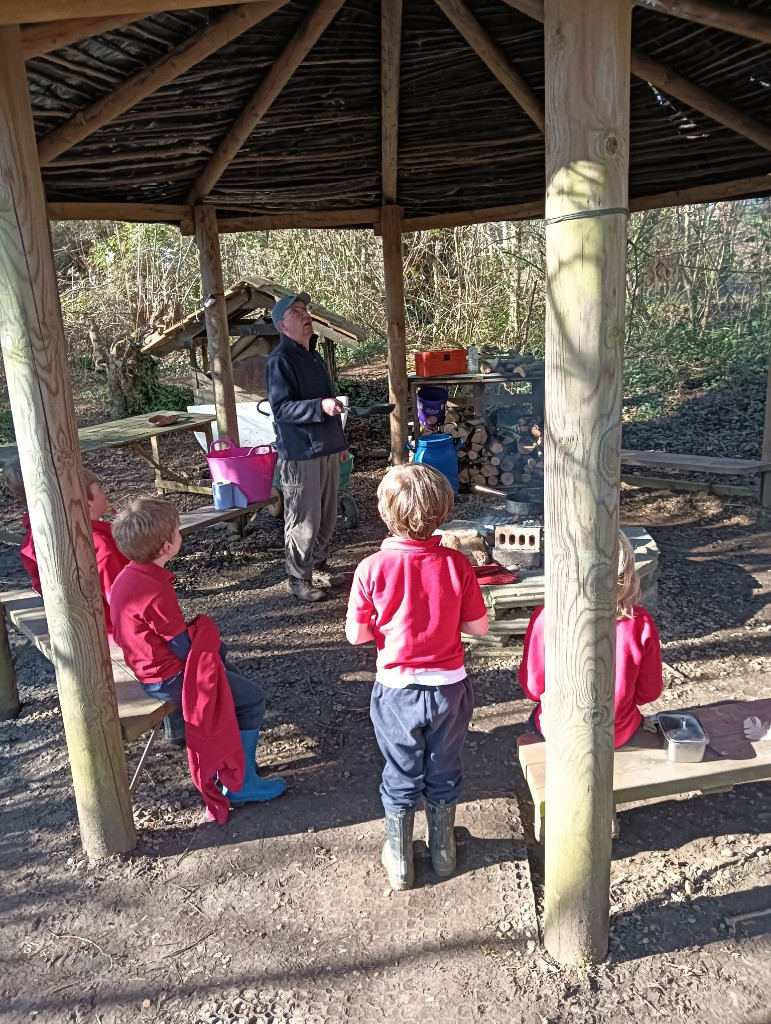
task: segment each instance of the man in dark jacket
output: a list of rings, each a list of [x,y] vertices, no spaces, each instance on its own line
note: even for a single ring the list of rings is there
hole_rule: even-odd
[[[265,372],[269,402],[274,416],[281,487],[284,499],[286,565],[289,591],[302,601],[318,602],[326,597],[326,589],[313,585],[313,572],[320,572],[332,586],[345,580],[332,574],[327,564],[330,544],[336,522],[341,462],[348,461],[347,444],[340,417],[344,407],[337,399],[326,365],[316,351],[307,292],[279,298],[272,311],[272,319],[280,334],[280,342],[268,359]]]

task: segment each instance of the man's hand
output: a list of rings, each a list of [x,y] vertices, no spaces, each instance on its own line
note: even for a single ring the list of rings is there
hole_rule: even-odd
[[[339,457],[340,463],[345,463],[348,461],[349,453],[347,449],[341,452]]]
[[[321,403],[322,410],[326,413],[331,416],[339,415],[344,411],[344,405],[334,398],[324,398]]]

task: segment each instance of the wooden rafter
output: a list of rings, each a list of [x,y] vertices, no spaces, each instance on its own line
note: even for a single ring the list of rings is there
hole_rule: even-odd
[[[86,110],[80,111],[58,128],[40,141],[38,148],[40,166],[47,166],[62,154],[176,78],[281,7],[288,0],[262,0],[237,6],[218,20],[177,45],[168,53],[130,78],[115,90],[104,96]]]
[[[726,103],[682,76],[678,75],[651,59],[632,49],[630,66],[632,74],[650,83],[663,92],[677,99],[767,150],[771,150],[771,129]],[[503,0],[510,6],[542,23],[544,19],[543,0]],[[655,0],[663,4],[666,0]],[[676,6],[674,0],[670,6]]]
[[[278,214],[274,213],[239,215],[229,215],[225,212],[220,213],[218,219],[218,229],[220,234],[238,232],[279,230],[297,228],[309,229],[343,227],[358,227],[378,224],[380,220],[380,207],[375,207],[330,211],[300,211]],[[180,230],[183,235],[194,234],[194,228],[191,218],[187,216],[180,221]]]
[[[492,73],[504,87],[541,132],[545,133],[545,117],[542,105],[525,81],[510,65],[501,51],[479,22],[461,0],[434,0],[439,7]]]
[[[636,6],[649,9],[685,20],[702,24],[734,34],[771,44],[771,19],[750,11],[744,11],[707,0],[636,0]],[[536,20],[543,22],[543,0],[503,0],[507,5]]]
[[[187,199],[190,205],[196,205],[208,196],[212,189],[285,86],[343,4],[345,0],[321,0],[297,31],[283,52],[272,66],[261,85],[253,95],[195,183]]]
[[[705,0],[637,0],[637,6],[648,8],[685,20],[698,23],[756,40],[771,45],[771,19],[752,11],[746,11]]]
[[[74,19],[111,17],[118,15],[132,15],[136,17],[138,8],[150,13],[173,10],[194,9],[214,6],[212,0],[81,0],[14,0],[4,0],[0,5],[0,25],[27,25],[36,23],[69,21]],[[231,6],[245,0],[217,0],[217,6]]]
[[[322,228],[371,226],[380,234],[381,209],[377,206],[335,211],[302,211],[278,214],[274,213],[233,215],[221,211],[218,221],[218,233],[277,230],[295,228]],[[182,205],[113,203],[88,203],[48,202],[47,206],[48,220],[118,220],[132,222],[156,222],[179,223],[182,234],[189,235],[194,233],[192,208]],[[629,208],[631,212],[705,202],[716,202],[758,196],[771,192],[771,173],[752,177],[684,188],[630,199]],[[407,218],[402,221],[402,230],[406,232],[500,221],[510,221],[541,218],[544,213],[543,199],[532,202],[450,213]]]
[[[141,203],[90,203],[68,202],[48,202],[47,207],[48,220],[112,220],[128,222],[165,223],[176,223],[187,217],[192,218],[192,212],[189,207],[181,205]]]
[[[44,23],[25,26],[21,31],[24,59],[28,60],[65,47],[94,36],[120,28],[148,17],[148,12],[108,17],[82,18],[50,23]]]
[[[673,72],[657,62],[632,50],[631,59],[631,71],[638,77],[650,83],[668,95],[677,99],[765,149],[771,152],[771,129],[752,118],[683,77]]]
[[[381,157],[382,199],[384,204],[396,203],[397,199],[398,173],[398,136],[399,114],[402,0],[393,0],[392,3],[381,3]]]

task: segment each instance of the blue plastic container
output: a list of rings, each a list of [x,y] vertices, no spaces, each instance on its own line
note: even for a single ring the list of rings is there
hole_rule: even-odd
[[[459,489],[458,468],[458,461],[456,443],[450,435],[440,433],[418,438],[417,447],[413,449],[415,462],[430,465],[440,471],[449,481],[456,495]]]

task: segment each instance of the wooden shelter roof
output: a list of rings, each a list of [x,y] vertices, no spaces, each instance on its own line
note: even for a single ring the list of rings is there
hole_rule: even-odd
[[[270,280],[258,278],[246,278],[237,282],[224,293],[224,298],[228,319],[240,318],[244,313],[255,310],[270,310],[278,298],[288,295],[290,291]],[[147,337],[142,345],[142,350],[158,357],[182,348],[190,348],[193,343],[206,335],[205,308],[201,307],[178,322]],[[365,329],[315,303],[311,304],[311,315],[315,333],[352,349],[367,337]],[[272,325],[264,331],[266,335],[277,334]]]
[[[366,0],[270,0],[206,7],[98,19],[79,31],[60,21],[25,25],[21,32],[50,217],[115,217],[188,223],[190,203],[215,205],[223,231],[252,227],[366,225],[377,224],[381,204],[396,202],[404,208],[404,230],[441,224],[542,215],[544,194],[544,52],[542,0],[417,0],[383,5]],[[635,209],[688,201],[771,194],[771,0],[638,0],[633,13],[629,205]],[[30,0],[21,10],[52,7],[46,0]],[[83,1],[59,8],[84,11]]]

